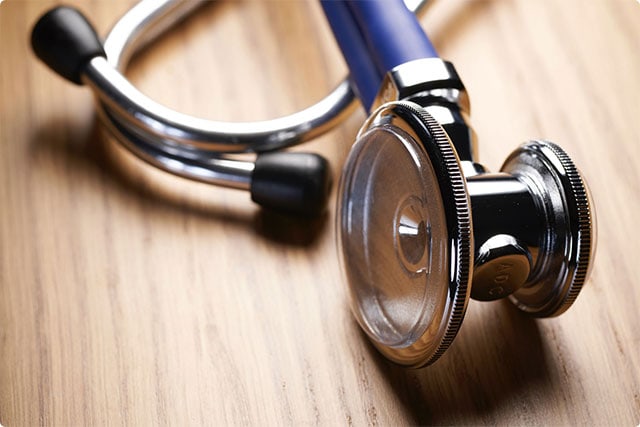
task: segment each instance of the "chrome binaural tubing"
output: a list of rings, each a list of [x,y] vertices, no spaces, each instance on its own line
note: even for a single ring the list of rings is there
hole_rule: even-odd
[[[260,153],[284,148],[304,142],[328,131],[344,119],[355,105],[355,96],[346,78],[328,96],[304,110],[272,120],[249,122],[226,122],[207,120],[179,113],[154,101],[140,92],[122,75],[133,55],[205,2],[201,0],[184,1],[176,0],[142,0],[116,23],[103,44],[108,58],[94,58],[86,68],[84,83],[89,85],[97,95],[99,115],[118,140],[139,157],[166,171],[188,178],[230,187],[248,189],[254,162],[223,158],[224,154],[249,152]],[[412,10],[420,10],[427,1],[405,0]]]

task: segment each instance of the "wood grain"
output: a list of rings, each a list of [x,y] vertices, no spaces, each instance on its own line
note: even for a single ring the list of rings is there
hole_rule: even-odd
[[[546,320],[527,319],[507,303],[471,302],[462,329],[450,350],[434,367],[408,371],[387,363],[368,345],[349,313],[334,246],[334,192],[328,215],[311,223],[265,214],[251,204],[246,194],[189,182],[152,170],[118,146],[96,123],[89,91],[62,82],[34,58],[28,46],[29,31],[38,16],[55,2],[8,0],[0,5],[0,405],[1,425],[40,425],[453,424],[558,424],[637,425],[640,421],[640,289],[638,282],[640,187],[640,3],[631,0],[503,1],[437,0],[422,19],[443,57],[454,61],[469,90],[482,161],[495,170],[514,147],[525,139],[541,137],[558,142],[571,154],[590,183],[598,214],[598,252],[592,275],[575,305],[563,316]],[[293,112],[323,97],[346,71],[316,2],[247,1],[211,4],[136,60],[129,75],[147,94],[181,111],[222,120],[266,119]],[[335,179],[364,114],[358,111],[336,130],[300,149],[319,151],[333,162]],[[131,1],[71,1],[90,14],[101,34],[131,5]]]

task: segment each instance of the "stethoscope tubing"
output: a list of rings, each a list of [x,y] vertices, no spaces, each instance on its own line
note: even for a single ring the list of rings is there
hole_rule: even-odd
[[[337,1],[321,0],[325,14],[350,70],[350,75],[357,94],[365,108],[369,110],[375,98],[386,73],[399,65],[418,59],[438,57],[435,49],[414,15],[401,0],[387,1]]]
[[[367,43],[369,53],[374,59],[380,74],[384,76],[387,72],[400,65],[415,60],[425,58],[438,57],[436,50],[413,13],[407,8],[402,0],[385,0],[383,1],[347,1],[346,3],[350,9],[357,25]]]
[[[367,109],[373,101],[377,93],[383,74],[381,74],[374,59],[370,54],[367,42],[355,21],[347,2],[341,1],[320,1],[335,38],[351,71],[349,76],[356,95]]]

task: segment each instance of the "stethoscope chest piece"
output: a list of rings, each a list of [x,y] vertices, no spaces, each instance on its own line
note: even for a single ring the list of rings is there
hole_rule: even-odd
[[[532,270],[526,283],[509,297],[516,306],[531,315],[538,317],[556,316],[568,309],[575,300],[588,276],[595,249],[595,220],[587,187],[578,170],[570,158],[558,145],[545,141],[531,141],[519,147],[506,160],[502,167],[502,171],[525,183],[534,197],[538,210],[544,216],[541,243],[537,251],[538,260],[536,264],[539,268]]]
[[[470,204],[460,164],[450,141],[438,123],[424,110],[409,102],[393,102],[381,106],[364,125],[345,165],[339,191],[338,225],[337,229],[342,266],[348,282],[352,310],[361,326],[381,352],[393,361],[410,366],[422,366],[432,363],[446,350],[458,331],[469,297],[473,246]]]

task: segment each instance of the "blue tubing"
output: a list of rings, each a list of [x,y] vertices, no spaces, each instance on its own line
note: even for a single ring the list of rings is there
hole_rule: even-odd
[[[383,75],[388,71],[399,65],[413,60],[438,56],[431,42],[423,30],[414,14],[408,10],[402,0],[352,0],[346,2],[359,27],[360,32],[366,41],[370,54],[373,58],[379,72]]]
[[[325,14],[332,29],[335,38],[339,45],[350,71],[350,78],[355,86],[355,91],[364,106],[368,110],[378,92],[384,72],[379,71],[375,59],[371,56],[365,39],[361,33],[358,25],[348,6],[348,2],[332,0],[323,0],[321,3]]]

